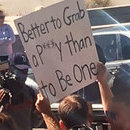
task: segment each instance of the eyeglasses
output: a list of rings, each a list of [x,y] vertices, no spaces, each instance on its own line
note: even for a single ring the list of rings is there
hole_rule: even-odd
[[[5,16],[0,16],[0,20],[1,19],[5,18]]]

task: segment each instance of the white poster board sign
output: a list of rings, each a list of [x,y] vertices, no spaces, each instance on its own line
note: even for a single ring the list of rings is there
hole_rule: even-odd
[[[51,102],[55,102],[72,93],[95,81],[97,72],[96,71],[96,66],[98,59],[94,41],[92,34],[86,7],[84,0],[67,0],[43,9],[18,19],[15,22],[17,28],[24,47],[25,49],[31,65],[36,78],[37,83],[42,90],[44,94]]]

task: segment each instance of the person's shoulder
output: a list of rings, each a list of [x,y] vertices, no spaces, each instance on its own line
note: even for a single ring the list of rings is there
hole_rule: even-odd
[[[11,29],[11,26],[9,24],[5,23],[4,22],[3,27],[6,28]]]
[[[23,91],[27,91],[25,92],[29,95],[28,96],[30,95],[34,100],[36,98],[37,94],[33,88],[25,84],[25,89],[27,89]]]
[[[6,27],[11,27],[9,24],[5,23],[2,25]]]
[[[37,95],[38,93],[38,85],[35,81],[28,77],[27,78],[25,82],[26,85],[34,90]]]
[[[35,93],[34,89],[30,86],[26,84],[25,85],[25,89],[31,92]]]

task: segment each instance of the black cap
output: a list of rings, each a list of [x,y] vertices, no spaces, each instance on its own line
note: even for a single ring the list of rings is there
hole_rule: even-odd
[[[22,70],[30,68],[29,62],[27,56],[26,57],[25,53],[24,53],[16,52],[18,53],[13,53],[10,57],[9,59],[10,65],[15,66],[17,68]]]

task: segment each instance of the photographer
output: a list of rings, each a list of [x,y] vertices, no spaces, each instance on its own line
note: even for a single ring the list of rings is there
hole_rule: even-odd
[[[33,98],[34,98],[32,94],[32,90],[27,87],[23,85],[21,81],[15,77],[13,76],[15,75],[6,74],[5,78],[4,76],[3,78],[3,82],[1,82],[1,91],[0,96],[1,98],[0,103],[3,107],[2,111],[3,113],[7,113],[8,115],[12,116],[16,123],[19,129],[20,130],[31,130],[32,128],[32,122],[35,122],[30,119],[32,119],[32,115],[35,111],[35,108],[34,103],[35,103]]]
[[[25,82],[26,79],[29,66],[28,60],[25,54],[19,53],[18,52],[13,58],[12,62],[17,64],[12,65],[14,64],[11,63],[10,66],[11,64],[10,69],[11,73],[5,73],[5,74],[1,79],[1,87],[5,92],[5,90],[10,92],[5,95],[9,95],[9,93],[11,93],[9,98],[7,98],[11,100],[6,100],[4,104],[0,103],[3,105],[3,109],[2,112],[7,113],[12,116],[16,123],[19,129],[20,130],[30,130],[34,127],[39,127],[43,122],[41,115],[35,108],[36,95],[34,91],[31,87],[26,85]],[[2,100],[2,95],[1,98]],[[2,101],[3,103],[3,100]]]

